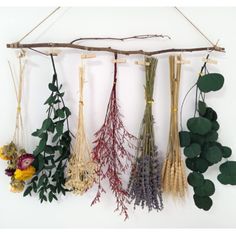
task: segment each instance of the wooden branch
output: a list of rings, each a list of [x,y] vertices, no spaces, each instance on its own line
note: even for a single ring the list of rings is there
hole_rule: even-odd
[[[28,49],[37,48],[70,48],[88,51],[101,52],[101,51],[126,55],[144,55],[149,56],[173,52],[184,52],[205,51],[210,51],[225,52],[225,49],[221,47],[216,46],[212,47],[208,47],[190,48],[175,48],[159,50],[154,51],[134,50],[121,50],[109,47],[99,47],[87,46],[69,43],[33,43],[25,44],[17,43],[13,43],[11,44],[7,44],[7,48],[19,49],[30,48]]]

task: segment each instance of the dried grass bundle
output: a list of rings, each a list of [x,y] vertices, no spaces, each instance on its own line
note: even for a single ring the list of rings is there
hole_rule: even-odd
[[[186,193],[187,189],[187,184],[184,164],[181,158],[181,154],[179,141],[178,120],[178,110],[179,90],[181,70],[181,63],[176,63],[177,61],[181,61],[181,56],[169,56],[170,73],[170,77],[171,99],[171,115],[170,122],[169,141],[167,153],[167,156],[164,162],[162,170],[162,186],[163,192],[169,193],[176,197],[184,197]]]
[[[79,113],[79,119],[76,137],[75,149],[69,161],[67,172],[67,176],[66,187],[74,193],[81,195],[86,192],[90,188],[91,188],[95,180],[95,163],[91,159],[91,151],[88,144],[85,131],[84,116],[83,108],[84,104],[83,100],[84,80],[84,66],[80,66],[80,90]]]
[[[148,207],[149,211],[153,209],[158,211],[163,209],[162,197],[161,188],[161,170],[158,158],[157,148],[155,144],[154,133],[154,119],[152,114],[153,94],[157,62],[157,58],[146,58],[146,62],[150,65],[146,67],[146,84],[145,88],[146,102],[146,107],[141,127],[140,135],[138,145],[138,149],[136,159],[134,164],[133,162],[132,170],[129,182],[128,189],[129,197],[134,201],[134,205],[141,205],[142,209],[146,206]]]

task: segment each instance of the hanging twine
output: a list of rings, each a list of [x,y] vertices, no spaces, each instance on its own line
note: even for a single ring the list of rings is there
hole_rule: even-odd
[[[79,118],[77,130],[76,141],[74,151],[69,161],[67,175],[66,187],[74,193],[81,195],[85,192],[90,188],[91,188],[95,180],[95,165],[93,161],[92,163],[91,156],[91,151],[87,139],[85,131],[84,116],[84,110],[83,112],[84,104],[83,98],[84,84],[84,77],[85,79],[84,70],[84,65],[82,64],[79,69],[80,74],[79,78],[80,88],[79,113]]]
[[[22,98],[23,88],[24,73],[25,69],[26,60],[24,60],[25,55],[25,51],[21,51],[18,56],[19,64],[19,75],[18,88],[17,85],[14,75],[10,62],[9,63],[8,61],[10,70],[16,96],[17,103],[16,112],[16,117],[15,128],[13,138],[13,142],[18,146],[23,146],[24,142],[23,127],[23,123],[21,107]]]
[[[162,184],[163,192],[165,192],[174,195],[172,196],[184,197],[186,193],[187,189],[187,184],[185,172],[185,168],[182,158],[181,160],[181,155],[179,142],[178,119],[178,108],[179,92],[181,69],[181,63],[176,64],[176,56],[169,56],[170,72],[170,76],[171,98],[171,115],[170,122],[169,141],[166,160],[164,162],[162,172]],[[181,56],[177,56],[177,60],[181,62]]]

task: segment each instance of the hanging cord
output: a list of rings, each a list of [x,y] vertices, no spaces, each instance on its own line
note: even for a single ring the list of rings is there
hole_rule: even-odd
[[[186,16],[181,10],[176,7],[174,7],[190,24],[205,38],[215,49],[217,47],[216,44],[213,43],[200,29]]]
[[[10,70],[13,83],[16,97],[17,102],[16,117],[15,132],[14,130],[13,142],[18,146],[22,145],[24,144],[23,125],[22,113],[21,109],[21,105],[23,89],[23,85],[24,75],[25,65],[26,61],[22,61],[22,60],[25,56],[25,52],[23,51],[21,51],[18,57],[19,63],[19,78],[18,89],[16,83],[16,82],[12,68],[10,62],[8,62]]]
[[[16,43],[19,43],[21,42],[27,37],[35,30],[49,18],[58,11],[61,7],[58,7],[54,10],[46,17],[41,21],[27,33]]]

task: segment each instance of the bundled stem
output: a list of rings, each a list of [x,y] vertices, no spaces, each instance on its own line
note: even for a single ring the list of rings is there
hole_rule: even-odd
[[[91,152],[88,144],[86,135],[85,131],[84,116],[84,109],[83,111],[84,103],[83,97],[84,83],[84,67],[82,64],[80,67],[80,89],[79,112],[79,118],[77,131],[75,149],[69,161],[67,172],[67,176],[66,187],[71,190],[76,194],[80,194],[81,195],[85,192],[90,188],[91,188],[95,180],[95,163],[91,159]]]
[[[93,156],[93,159],[96,163],[98,167],[96,171],[98,177],[97,181],[98,185],[98,191],[92,203],[92,205],[100,201],[101,194],[106,192],[105,191],[102,185],[102,180],[108,179],[110,187],[116,199],[117,208],[115,209],[120,211],[120,214],[124,214],[126,220],[128,218],[127,205],[126,207],[127,197],[127,193],[123,187],[122,182],[121,175],[125,173],[133,156],[126,147],[135,148],[133,144],[132,145],[132,140],[135,140],[135,137],[126,130],[122,121],[116,94],[117,76],[117,63],[114,63],[114,80],[112,89],[107,109],[105,120],[101,128],[95,135],[96,136],[95,145],[92,152]],[[117,59],[117,54],[115,54],[115,59]]]
[[[153,58],[146,58],[146,62],[150,65],[146,67],[146,84],[145,88],[146,106],[143,121],[142,121],[137,153],[136,159],[133,165],[128,187],[129,198],[134,201],[134,205],[141,205],[143,209],[145,205],[148,207],[149,211],[153,209],[162,210],[163,206],[162,200],[161,185],[160,165],[159,164],[157,148],[155,144],[153,124],[154,124],[154,119],[152,114],[153,94],[156,68],[157,64],[157,59]]]
[[[171,194],[178,197],[184,197],[186,193],[187,188],[187,184],[184,164],[182,158],[181,160],[181,155],[179,139],[178,120],[178,112],[179,90],[181,70],[181,63],[176,63],[176,61],[181,61],[181,56],[169,56],[170,72],[170,77],[171,99],[171,115],[170,122],[169,141],[167,153],[167,156],[164,162],[162,170],[162,187],[164,192]]]

